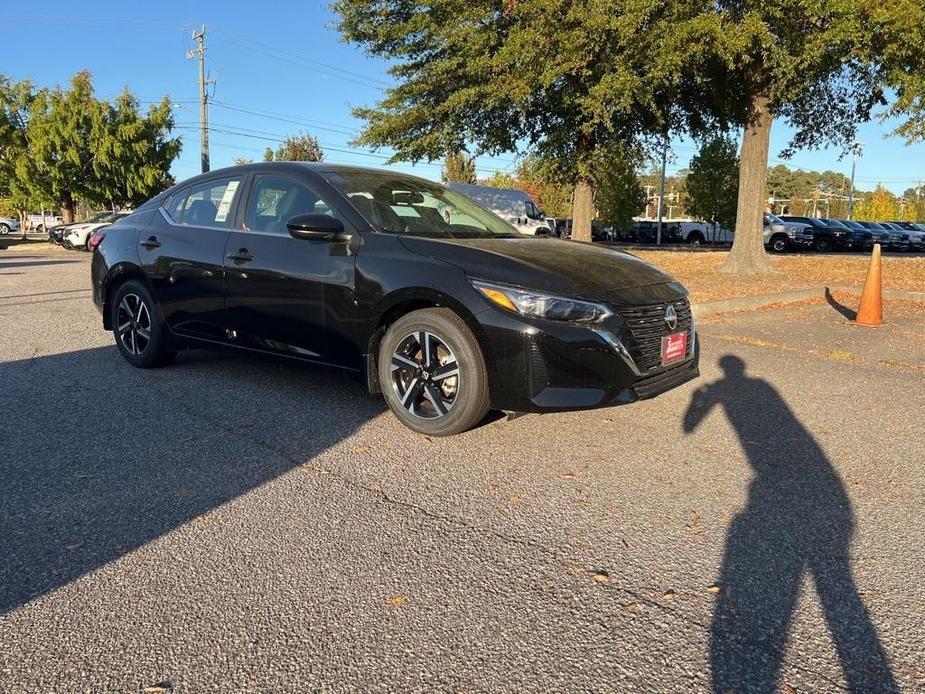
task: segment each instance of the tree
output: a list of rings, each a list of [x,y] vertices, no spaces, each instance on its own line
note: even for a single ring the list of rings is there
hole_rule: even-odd
[[[794,0],[772,3],[698,1],[688,6],[691,19],[697,19],[700,30],[711,25],[714,40],[700,44],[707,69],[694,72],[711,81],[709,98],[705,104],[719,121],[739,123],[744,129],[740,153],[740,176],[735,241],[723,269],[728,272],[762,272],[771,270],[762,242],[762,219],[771,127],[775,119],[784,119],[795,133],[782,155],[801,149],[832,145],[850,149],[859,123],[869,119],[873,108],[886,102],[886,92],[892,85],[900,89],[899,110],[910,109],[909,92],[925,84],[921,76],[925,53],[921,48],[925,11],[920,0],[907,0],[878,4],[860,0],[828,0],[810,5]],[[919,73],[914,77],[903,77],[911,71]]]
[[[89,71],[75,74],[68,89],[57,88],[36,90],[29,82],[13,83],[0,76],[0,137],[3,153],[0,157],[0,187],[6,190],[21,210],[49,206],[60,208],[66,222],[72,221],[78,200],[93,205],[138,204],[172,184],[169,167],[180,150],[180,139],[168,137],[173,124],[170,103],[165,99],[142,116],[135,99],[127,90],[112,104],[95,98]]]
[[[316,138],[309,134],[300,133],[299,135],[287,137],[274,152],[269,148],[265,149],[264,161],[288,161],[321,162],[324,157],[323,149]]]
[[[853,218],[862,221],[887,221],[899,219],[899,205],[895,196],[879,183],[873,193],[859,200],[853,211]]]
[[[467,184],[474,184],[476,180],[475,158],[467,155],[459,151],[448,151],[445,157],[445,161],[441,176],[443,183],[453,182]]]
[[[596,193],[596,206],[602,220],[611,223],[615,229],[629,229],[632,225],[632,219],[642,211],[646,204],[646,193],[640,184],[637,174],[637,166],[642,158],[640,154],[624,147],[615,146],[598,152],[594,176],[594,182]]]
[[[717,223],[729,229],[734,229],[736,220],[739,168],[739,162],[734,142],[726,136],[720,135],[709,140],[702,145],[697,155],[692,158],[687,179],[687,191],[688,195],[687,210],[693,216],[713,223],[715,229]]]
[[[509,173],[496,170],[490,177],[479,182],[480,184],[498,188],[516,188],[516,179]]]
[[[594,164],[597,150],[678,129],[698,130],[713,119],[711,109],[695,109],[691,97],[703,93],[703,84],[678,78],[687,61],[698,63],[701,40],[693,40],[692,29],[679,41],[669,20],[678,13],[673,4],[646,0],[637,3],[587,2],[556,2],[549,0],[479,3],[450,0],[412,3],[407,0],[335,0],[332,7],[339,16],[338,27],[346,40],[363,45],[369,53],[392,61],[389,69],[396,82],[376,106],[355,109],[355,114],[367,122],[356,144],[394,149],[391,161],[437,160],[447,151],[474,147],[476,153],[531,152],[558,168],[557,180],[568,181],[573,188],[573,239],[590,241]],[[680,59],[652,60],[653,53],[666,53],[671,45]]]

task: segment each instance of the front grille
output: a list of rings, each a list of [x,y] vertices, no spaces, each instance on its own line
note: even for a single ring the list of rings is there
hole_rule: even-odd
[[[670,334],[688,332],[688,340],[686,357],[690,356],[693,346],[690,331],[692,323],[690,302],[686,298],[671,302],[674,307],[677,315],[677,326],[670,330],[665,320],[665,314],[668,303],[661,303],[641,306],[625,307],[616,307],[616,312],[625,319],[631,340],[625,340],[626,346],[641,372],[646,372],[659,368],[661,364],[661,338]]]
[[[661,372],[645,378],[635,383],[632,388],[640,399],[650,398],[693,378],[697,374],[694,360],[672,366]]]

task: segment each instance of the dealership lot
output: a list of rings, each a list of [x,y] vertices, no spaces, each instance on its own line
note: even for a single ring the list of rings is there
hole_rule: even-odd
[[[272,361],[189,352],[163,371],[139,371],[123,363],[89,299],[87,254],[12,249],[0,252],[0,395],[3,401],[0,518],[0,680],[5,691],[156,691],[356,689],[373,690],[657,690],[762,689],[775,680],[799,690],[925,688],[921,627],[925,616],[923,555],[925,319],[903,304],[878,331],[850,327],[834,306],[822,305],[705,320],[702,378],[657,399],[619,409],[495,420],[461,436],[432,440],[406,430],[358,385],[332,372]]]

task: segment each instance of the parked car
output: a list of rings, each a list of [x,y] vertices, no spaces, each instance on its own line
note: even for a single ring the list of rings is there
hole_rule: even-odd
[[[27,216],[26,221],[26,225],[27,229],[38,233],[44,233],[48,230],[63,224],[63,217],[51,214],[46,212],[44,215],[41,213],[33,213]]]
[[[843,227],[830,225],[821,219],[813,217],[782,215],[780,219],[809,225],[813,227],[814,243],[814,250],[821,252],[828,252],[834,250],[842,250],[846,248],[849,234]]]
[[[891,222],[880,222],[881,226],[885,227],[890,231],[891,241],[891,250],[904,251],[917,250],[917,238],[913,239],[912,233],[897,223]]]
[[[766,248],[776,253],[780,253],[790,250],[807,250],[812,248],[814,239],[813,228],[808,225],[785,221],[773,214],[765,212],[763,216],[763,241]]]
[[[884,226],[891,230],[901,234],[900,247],[902,250],[913,251],[921,251],[925,245],[925,235],[914,227],[909,228],[899,222],[880,222],[881,226]]]
[[[339,367],[382,395],[397,418],[413,430],[432,435],[450,435],[480,422],[489,408],[519,412],[585,409],[628,403],[658,395],[699,375],[699,346],[686,289],[649,263],[607,246],[522,238],[516,228],[450,188],[405,174],[324,163],[275,162],[244,165],[210,172],[176,185],[93,238],[99,243],[91,262],[93,298],[124,359],[141,369],[163,364],[184,347],[229,346]],[[434,200],[449,209],[451,222],[432,212]]]
[[[20,227],[20,223],[17,218],[0,216],[0,235],[6,235],[12,232],[18,231]]]
[[[882,249],[887,250],[890,245],[890,234],[889,230],[873,222],[854,222],[872,233],[872,243],[881,245]]]
[[[640,244],[654,244],[659,241],[658,224],[657,220],[635,220],[633,226],[633,242]],[[660,240],[662,244],[676,244],[682,241],[680,225],[676,222],[670,222],[663,220],[662,224]]]
[[[70,248],[82,248],[89,250],[87,243],[94,232],[111,224],[129,214],[129,212],[105,212],[93,216],[84,222],[79,224],[69,225],[62,244]]]
[[[550,235],[552,229],[544,214],[526,191],[515,189],[497,188],[486,186],[457,183],[449,183],[449,187],[472,199],[480,205],[511,224],[524,236]],[[448,223],[456,223],[457,220],[448,219]],[[444,216],[450,213],[448,208],[444,212]]]
[[[842,238],[842,247],[847,250],[854,250],[867,251],[871,250],[873,244],[872,237],[872,233],[868,230],[862,228],[856,229],[839,220],[827,218],[821,218],[821,220],[830,227],[844,229],[846,233]]]

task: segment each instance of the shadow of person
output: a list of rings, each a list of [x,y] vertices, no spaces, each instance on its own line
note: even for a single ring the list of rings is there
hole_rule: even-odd
[[[734,355],[724,355],[719,362],[725,376],[695,392],[684,417],[684,432],[692,433],[715,406],[722,405],[755,474],[749,488],[747,507],[733,520],[727,537],[710,640],[710,655],[714,691],[775,691],[792,618],[804,572],[811,574],[848,685],[852,691],[890,691],[896,688],[888,660],[853,578],[849,561],[849,547],[855,523],[848,496],[831,462],[775,389],[765,380],[745,375],[745,363]]]

